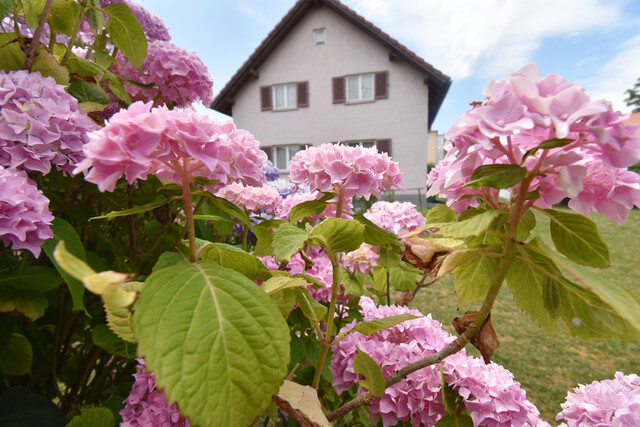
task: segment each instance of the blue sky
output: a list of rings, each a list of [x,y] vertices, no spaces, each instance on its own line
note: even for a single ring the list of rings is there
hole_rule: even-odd
[[[617,110],[629,112],[624,103],[624,91],[632,86],[640,75],[640,0],[342,0],[345,4],[395,38],[428,62],[452,78],[453,83],[432,128],[444,133],[469,106],[470,101],[482,100],[482,89],[489,80],[501,77],[531,62],[538,64],[542,75],[556,73],[582,86],[596,99],[609,99]],[[159,16],[170,29],[173,43],[198,54],[207,66],[214,82],[214,95],[219,92],[243,63],[293,5],[296,0],[137,0],[146,8]]]

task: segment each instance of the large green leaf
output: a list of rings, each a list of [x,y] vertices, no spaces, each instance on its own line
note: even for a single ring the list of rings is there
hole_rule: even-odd
[[[165,390],[169,402],[178,402],[181,411],[194,425],[211,426],[235,426],[248,425],[265,410],[286,376],[289,359],[289,329],[277,306],[263,290],[241,274],[221,266],[213,261],[204,260],[196,263],[185,262],[156,271],[147,279],[135,307],[134,322],[140,355],[145,357],[148,369],[155,373],[157,384]]]
[[[280,276],[278,277],[273,277],[263,283],[262,288],[266,293],[271,294],[283,290],[283,289],[296,288],[303,286],[307,286],[312,284],[299,277]]]
[[[207,259],[215,261],[225,267],[230,268],[241,273],[250,279],[263,281],[269,279],[271,276],[267,267],[255,256],[246,252],[241,249],[231,245],[223,243],[209,243],[202,248],[199,253],[199,259]]]
[[[431,208],[427,212],[426,217],[427,223],[439,223],[454,222],[458,219],[458,214],[452,209],[445,204],[439,204]]]
[[[100,87],[96,84],[88,81],[77,78],[72,76],[70,79],[70,84],[68,88],[68,93],[78,100],[78,102],[92,102],[100,104],[107,104],[110,100],[108,94]]]
[[[416,284],[417,282],[416,277],[416,273],[421,271],[417,270],[417,271],[411,268],[406,264],[400,264],[400,265],[393,267],[389,269],[391,283],[394,289],[398,291],[413,290],[416,288]]]
[[[304,315],[309,321],[313,328],[321,321],[323,320],[327,312],[327,308],[314,299],[306,288],[298,287],[294,289],[295,293],[296,302]]]
[[[78,8],[75,1],[71,0],[54,0],[47,18],[47,22],[53,32],[66,34],[67,36],[71,36],[73,31],[75,17],[76,17]]]
[[[426,230],[430,230],[435,234],[457,239],[458,238],[467,238],[471,236],[478,236],[485,232],[499,217],[509,215],[504,211],[489,210],[458,222],[437,223],[429,224],[418,228],[410,234],[417,235]]]
[[[552,323],[549,319],[554,316],[560,316],[566,324],[572,334],[585,339],[607,339],[618,338],[623,340],[634,341],[640,339],[640,305],[639,300],[623,289],[609,282],[600,274],[596,274],[545,248],[539,240],[535,239],[530,243],[518,249],[517,260],[526,264],[527,268],[521,268],[520,274],[509,277],[510,287],[519,305],[539,324]],[[521,288],[526,285],[535,286],[535,291]],[[528,298],[536,298],[535,302],[525,300]],[[548,311],[548,315],[543,315],[542,310]]]
[[[464,264],[472,258],[477,251],[474,249],[462,249],[460,250],[456,250],[447,255],[443,260],[438,270],[437,277],[439,278],[443,276],[448,273],[453,272],[457,268]]]
[[[8,375],[19,376],[27,374],[30,371],[33,359],[33,351],[30,342],[24,335],[17,333],[13,333],[7,346],[0,347],[0,371],[1,371]]]
[[[64,427],[67,423],[64,412],[59,408],[49,399],[41,394],[35,392],[21,386],[13,386],[5,389],[0,396],[0,425],[7,426],[31,426]]]
[[[458,309],[472,303],[483,301],[491,286],[492,281],[497,271],[499,263],[499,259],[485,254],[477,253],[464,263],[454,270],[455,280],[454,287],[458,297]]]
[[[58,264],[53,255],[54,249],[60,241],[64,241],[69,252],[76,257],[82,260],[86,260],[86,255],[81,240],[72,225],[60,218],[56,218],[52,221],[51,230],[55,236],[47,241],[41,246],[68,286],[72,297],[73,307],[76,310],[85,310],[83,299],[84,295],[84,286],[80,281],[69,274]]]
[[[311,200],[303,202],[293,207],[290,212],[289,219],[292,223],[296,222],[305,217],[317,215],[323,212],[326,208],[328,204],[327,201],[333,196],[324,196],[320,199],[316,200]]]
[[[282,223],[276,230],[273,236],[272,245],[274,255],[277,261],[287,261],[302,248],[304,243],[307,240],[309,232],[289,223]]]
[[[368,390],[372,396],[379,397],[383,395],[385,390],[385,381],[383,373],[380,367],[372,357],[358,349],[353,361],[353,368],[355,373],[358,374],[363,375],[364,378],[359,381],[360,385]]]
[[[38,44],[36,54],[31,69],[32,73],[38,71],[44,76],[51,76],[57,83],[65,86],[69,84],[69,73],[66,67],[60,64],[48,50],[42,44]]]
[[[573,261],[585,265],[601,268],[608,267],[610,263],[608,247],[600,237],[594,222],[581,214],[565,212],[551,209],[542,210],[550,219],[550,230],[553,241],[557,250]]]
[[[337,218],[329,218],[315,226],[309,235],[309,239],[311,239],[314,244],[322,246],[329,252],[334,254],[342,252],[346,253],[359,248],[364,241],[364,236],[365,226],[361,223],[357,221]]]
[[[17,311],[32,320],[36,320],[43,315],[48,304],[47,298],[44,293],[64,282],[54,267],[30,266],[0,277],[0,312],[10,312]]]
[[[121,3],[112,3],[103,10],[108,15],[108,19],[106,23],[106,29],[110,36],[112,42],[120,49],[133,65],[140,67],[146,58],[148,45],[147,40],[141,25],[131,11],[128,5]]]
[[[356,214],[353,218],[364,225],[364,233],[363,238],[365,242],[372,245],[381,246],[387,245],[394,248],[401,247],[402,243],[398,239],[396,235],[380,227],[361,214]]]
[[[134,343],[125,341],[113,332],[104,324],[95,326],[92,332],[92,340],[94,344],[102,348],[111,354],[128,358],[136,358],[136,344]]]
[[[16,33],[4,33],[0,32],[0,68],[6,72],[10,71],[23,69],[26,59],[26,54],[21,50]]]
[[[80,414],[71,419],[70,423],[65,427],[110,427],[114,426],[115,422],[114,416],[110,409],[99,407],[80,408]]]
[[[410,314],[402,314],[400,315],[396,315],[374,320],[369,321],[365,321],[358,323],[354,326],[352,330],[363,334],[368,336],[380,331],[394,326],[400,323],[405,321],[419,318],[420,317]]]
[[[482,187],[484,186],[499,189],[505,189],[513,186],[519,183],[525,177],[527,170],[526,168],[511,164],[496,164],[492,165],[483,165],[474,170],[468,183],[464,185],[464,187],[468,186],[473,187]]]

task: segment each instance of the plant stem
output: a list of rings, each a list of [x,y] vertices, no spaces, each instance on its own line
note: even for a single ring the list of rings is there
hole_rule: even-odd
[[[248,238],[249,226],[245,224],[243,225],[242,244],[242,248],[245,252],[247,249],[247,242]]]
[[[186,220],[186,226],[188,234],[190,263],[196,262],[196,254],[195,231],[195,226],[194,222],[192,200],[189,179],[185,174],[181,174],[183,193],[183,201]]]
[[[319,382],[326,358],[328,352],[332,344],[332,334],[338,289],[340,285],[339,266],[337,255],[329,252],[329,257],[332,265],[333,277],[330,303],[327,321],[327,329],[325,333],[324,340],[321,341],[322,347],[316,368],[312,385],[317,391]]]
[[[70,54],[71,54],[72,48],[75,42],[78,32],[82,22],[82,18],[86,9],[86,1],[80,1],[80,6],[74,22],[74,27],[73,27],[67,50],[61,62],[63,64],[66,62]]]
[[[30,71],[34,61],[36,53],[40,38],[43,32],[45,24],[51,8],[53,0],[47,0],[44,6],[40,20],[32,39],[28,49],[27,56],[25,62],[25,69]],[[53,32],[50,37],[54,37]]]

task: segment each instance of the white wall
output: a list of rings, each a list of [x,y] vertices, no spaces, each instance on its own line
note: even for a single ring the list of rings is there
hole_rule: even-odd
[[[426,177],[428,123],[428,89],[420,73],[402,60],[389,61],[388,52],[381,44],[341,16],[327,7],[320,7],[309,12],[259,68],[259,78],[250,81],[236,94],[232,112],[236,126],[249,130],[264,146],[292,144],[319,145],[326,142],[336,141],[392,138],[392,158],[399,163],[404,175],[404,186],[408,188],[419,187],[424,189]],[[389,72],[389,98],[373,102],[354,104],[332,104],[332,77],[385,70]],[[309,81],[309,107],[286,111],[261,111],[259,87],[295,81]],[[312,37],[313,29],[326,27],[326,45],[314,46]]]

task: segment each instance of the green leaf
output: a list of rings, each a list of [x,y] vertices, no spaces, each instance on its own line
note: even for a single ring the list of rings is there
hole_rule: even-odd
[[[6,72],[23,69],[26,59],[26,54],[21,50],[16,33],[4,33],[0,32],[0,68]]]
[[[106,92],[100,87],[97,84],[77,78],[72,76],[70,79],[70,84],[68,88],[68,93],[78,100],[78,102],[93,102],[101,104],[107,104],[110,100],[110,99]]]
[[[276,230],[273,236],[272,246],[274,255],[277,261],[287,261],[302,248],[304,243],[307,239],[309,234],[307,231],[289,223],[282,223]]]
[[[165,252],[160,255],[157,262],[152,269],[153,273],[154,272],[163,268],[170,267],[175,265],[188,259],[182,254],[175,252]]]
[[[33,359],[33,351],[30,342],[24,335],[17,333],[12,333],[8,346],[4,346],[0,348],[0,371],[1,371],[8,375],[17,376],[25,375],[30,371]]]
[[[420,317],[410,314],[400,314],[402,315],[397,315],[369,321],[364,321],[356,324],[353,328],[353,330],[368,336],[385,329],[395,326],[400,323],[405,321],[419,318]]]
[[[363,376],[364,378],[359,381],[359,384],[370,392],[373,397],[379,397],[383,395],[385,390],[385,380],[381,369],[374,359],[370,356],[358,349],[353,361],[353,368],[355,373]]]
[[[99,325],[95,326],[92,332],[92,340],[94,344],[102,348],[113,355],[120,356],[131,359],[136,357],[136,344],[134,343],[124,341],[113,332],[104,323]]]
[[[74,0],[54,0],[47,18],[47,22],[54,33],[62,33],[71,36],[73,31],[74,23],[77,13],[77,6]]]
[[[571,260],[580,264],[601,268],[608,267],[610,263],[608,247],[600,237],[594,222],[581,214],[564,212],[550,209],[546,209],[541,211],[546,214],[550,219],[550,227],[552,239],[557,250]]]
[[[438,223],[428,224],[418,228],[411,233],[411,235],[417,235],[426,230],[431,230],[434,234],[457,239],[460,238],[467,238],[473,236],[479,236],[491,227],[492,223],[500,217],[508,215],[505,211],[493,210],[488,210],[467,219],[462,220],[458,222],[444,223]]]
[[[294,289],[295,293],[296,302],[304,315],[310,322],[314,328],[318,323],[324,319],[327,311],[326,307],[318,302],[312,297],[307,289],[298,287]]]
[[[395,248],[403,246],[396,235],[380,227],[361,214],[354,215],[354,219],[364,225],[364,233],[363,238],[365,242],[372,245],[381,246],[381,247],[387,245]]]
[[[66,66],[70,73],[76,74],[82,76],[88,77],[92,77],[105,72],[105,70],[95,63],[80,57],[73,55],[66,61]]]
[[[285,288],[278,291],[274,292],[270,294],[273,300],[283,316],[283,317],[287,318],[296,305],[296,297],[295,290],[291,288]]]
[[[44,76],[51,76],[59,84],[66,86],[68,85],[70,80],[67,68],[59,63],[56,59],[47,49],[44,45],[39,44],[37,48],[36,55],[33,62],[31,70],[33,72],[39,71]]]
[[[436,423],[435,427],[474,427],[473,420],[470,415],[464,414],[446,414]]]
[[[466,262],[458,267],[454,272],[455,278],[454,287],[458,296],[458,309],[473,303],[482,301],[485,297],[491,286],[492,281],[497,271],[499,263],[499,258],[477,253]]]
[[[13,292],[38,293],[44,293],[54,288],[63,282],[62,279],[55,268],[42,266],[29,266],[10,273],[4,276],[0,277],[0,289]]]
[[[269,279],[263,283],[262,288],[267,294],[272,294],[279,291],[284,289],[301,287],[310,285],[312,284],[303,279],[298,277],[292,277],[282,276],[280,277],[273,277]]]
[[[454,251],[449,254],[444,258],[440,267],[438,271],[437,275],[438,279],[448,273],[453,272],[457,268],[464,264],[472,258],[477,251],[474,249],[463,249]]]
[[[127,5],[122,3],[112,3],[103,10],[108,16],[106,24],[106,28],[114,45],[120,49],[132,64],[137,67],[141,66],[144,61],[147,54],[147,40],[142,27]]]
[[[99,407],[80,408],[80,414],[72,418],[67,427],[112,427],[116,424],[114,416],[110,409]]]
[[[309,238],[313,244],[322,246],[329,252],[334,254],[342,252],[346,253],[359,248],[364,241],[364,234],[365,226],[361,223],[357,221],[334,218],[328,218],[315,226],[309,235]]]
[[[130,97],[121,80],[117,76],[113,75],[108,80],[108,85],[113,94],[121,100],[128,104],[133,103]]]
[[[416,272],[412,270],[406,269],[403,264],[393,267],[389,270],[390,272],[391,283],[394,289],[398,291],[409,290],[414,290],[416,287]]]
[[[427,223],[441,223],[454,222],[458,219],[458,214],[452,209],[445,204],[439,204],[431,208],[427,212],[426,217]]]
[[[531,230],[535,229],[536,223],[536,219],[535,215],[531,209],[526,210],[519,223],[518,222],[517,237],[519,240],[524,241],[529,238]]]
[[[85,9],[85,14],[89,23],[91,29],[94,35],[98,35],[102,30],[105,24],[105,20],[104,15],[101,11],[90,8]],[[101,8],[100,0],[88,0],[88,4],[97,8]]]
[[[306,201],[294,206],[290,211],[289,220],[290,222],[294,223],[306,217],[321,214],[326,208],[328,204],[327,201],[328,200],[326,196],[322,198],[317,200],[312,200]]]
[[[42,248],[58,271],[68,286],[72,297],[73,305],[73,309],[86,311],[83,300],[85,289],[83,284],[77,279],[73,277],[64,270],[55,259],[53,255],[55,248],[59,242],[64,241],[67,249],[70,253],[81,260],[86,260],[86,254],[82,243],[77,233],[72,225],[60,218],[55,218],[52,222],[51,227],[54,237],[48,240],[43,244]]]
[[[215,196],[207,192],[204,194],[213,205],[222,211],[235,218],[242,223],[248,226],[251,222],[247,214],[243,210],[226,199]]]
[[[202,248],[199,253],[199,259],[207,259],[212,260],[223,266],[234,270],[242,274],[252,280],[256,280],[263,281],[269,279],[271,275],[267,267],[255,256],[246,252],[241,249],[231,245],[223,243],[209,243]]]
[[[109,220],[118,217],[133,215],[150,211],[159,207],[167,204],[177,199],[175,198],[169,198],[167,199],[159,199],[147,204],[128,209],[117,211],[113,211],[103,215],[91,218],[91,220],[103,219],[107,219]]]
[[[185,262],[156,271],[149,276],[135,305],[134,320],[139,354],[145,358],[148,369],[154,373],[159,387],[164,389],[170,402],[177,402],[181,412],[195,425],[235,426],[248,425],[265,410],[286,376],[289,359],[289,328],[274,302],[261,288],[241,274],[223,267],[212,261],[204,260],[196,263]]]
[[[137,339],[133,330],[132,319],[132,313],[129,306],[124,306],[121,304],[113,303],[108,299],[104,299],[104,306],[106,313],[106,319],[108,328],[122,340],[128,343],[136,343]],[[121,285],[122,289],[129,292],[140,292],[144,282],[127,282]]]
[[[483,165],[474,170],[468,183],[462,187],[489,187],[499,189],[505,189],[514,186],[523,180],[527,172],[526,168],[511,164],[496,164],[492,165]]]
[[[524,164],[524,160],[531,155],[535,154],[539,149],[546,149],[562,147],[567,145],[574,141],[573,139],[562,138],[553,138],[541,142],[537,147],[532,148],[527,151],[523,157],[522,161]]]
[[[363,296],[364,292],[364,289],[362,276],[358,274],[352,274],[347,270],[341,267],[340,268],[340,279],[345,289],[345,295]]]
[[[31,28],[35,28],[38,26],[44,7],[46,0],[21,0],[20,2],[22,5],[23,14],[25,19],[25,23]]]
[[[5,389],[0,396],[0,425],[7,426],[34,426],[63,427],[67,424],[67,420],[63,411],[54,404],[51,400],[40,394],[21,386],[13,386]]]

